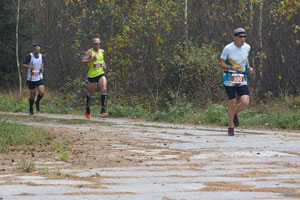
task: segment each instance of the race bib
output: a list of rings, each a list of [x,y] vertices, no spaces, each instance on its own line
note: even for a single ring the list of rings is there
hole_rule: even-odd
[[[40,74],[39,70],[38,72],[32,72],[31,75],[34,76],[39,76]]]
[[[93,66],[94,69],[100,69],[102,67],[102,63],[100,62],[98,63],[94,63]]]
[[[231,83],[243,83],[244,81],[244,75],[242,74],[232,74],[231,77]]]

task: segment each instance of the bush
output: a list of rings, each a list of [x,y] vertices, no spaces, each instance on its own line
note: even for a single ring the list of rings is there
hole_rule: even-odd
[[[300,114],[296,112],[293,112],[289,111],[284,113],[276,114],[269,114],[271,113],[265,114],[260,114],[256,115],[251,118],[245,119],[245,124],[248,126],[263,127],[274,128],[287,129],[291,129],[300,130]]]
[[[174,57],[171,61],[170,65],[166,69],[165,85],[167,85],[167,89],[171,91],[170,94],[184,94],[192,104],[201,104],[205,106],[207,105],[207,102],[221,102],[222,100],[221,96],[225,97],[224,90],[221,86],[222,74],[223,73],[218,66],[218,62],[219,54],[213,46],[212,44],[203,44],[200,47],[191,42],[187,45],[187,49],[184,49],[185,45],[179,46],[177,52],[180,52],[174,55]],[[167,98],[173,98],[171,97],[167,96]]]
[[[228,124],[227,121],[227,109],[222,105],[213,104],[208,109],[207,108],[201,116],[200,114],[200,119],[202,123],[211,124],[215,124],[224,125]]]
[[[121,105],[115,102],[111,102],[109,108],[109,113],[111,116],[118,117],[124,117],[141,118],[147,118],[147,117],[149,114],[146,109],[142,108],[140,105],[136,105],[135,107],[125,105]]]
[[[168,109],[165,111],[157,111],[150,116],[149,120],[161,121],[174,122],[181,123],[186,122],[190,122],[194,120],[194,108],[193,104],[189,103],[185,103],[187,102],[183,99],[184,100],[178,100],[178,102],[174,105],[170,104],[166,104],[168,105]]]

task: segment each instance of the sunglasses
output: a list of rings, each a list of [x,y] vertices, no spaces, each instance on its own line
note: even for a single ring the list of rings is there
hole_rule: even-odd
[[[237,36],[240,38],[246,38],[246,36]]]

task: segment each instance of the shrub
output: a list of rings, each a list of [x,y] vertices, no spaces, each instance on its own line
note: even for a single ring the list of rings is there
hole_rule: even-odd
[[[213,104],[207,109],[204,112],[200,117],[201,122],[206,123],[218,124],[222,125],[226,125],[228,120],[227,119],[227,112],[226,108],[222,105]]]

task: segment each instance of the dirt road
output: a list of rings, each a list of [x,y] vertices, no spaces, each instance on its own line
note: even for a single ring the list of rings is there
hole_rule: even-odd
[[[238,129],[235,137],[227,137],[225,128],[212,128],[189,125],[179,125],[149,122],[127,119],[115,119],[111,118],[99,119],[93,119],[89,122],[84,124],[76,123],[59,123],[58,119],[65,120],[84,119],[84,116],[38,114],[39,116],[49,120],[40,121],[27,119],[27,115],[15,121],[33,126],[42,127],[48,131],[55,134],[56,139],[64,145],[67,158],[63,161],[60,153],[51,151],[43,152],[2,152],[0,160],[0,199],[5,200],[15,199],[20,200],[83,200],[110,199],[151,200],[196,199],[207,200],[216,199],[220,200],[243,199],[300,199],[300,133],[292,132],[266,131]],[[34,163],[35,168],[34,172],[27,173],[16,170],[16,165],[23,160]]]

